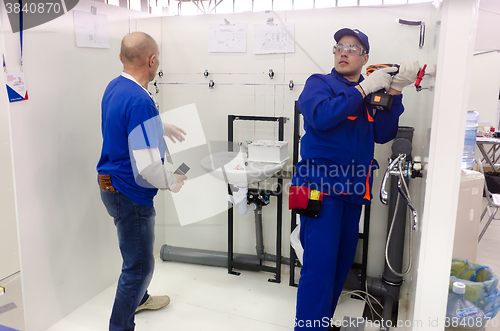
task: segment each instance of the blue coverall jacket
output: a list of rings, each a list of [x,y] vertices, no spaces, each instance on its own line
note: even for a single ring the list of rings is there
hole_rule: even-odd
[[[373,178],[373,170],[378,169],[378,163],[373,159],[374,151],[374,143],[385,143],[395,138],[397,133],[399,116],[403,113],[402,95],[395,95],[390,109],[379,111],[375,114],[369,105],[370,95],[363,99],[362,95],[354,86],[365,79],[361,75],[358,82],[350,82],[333,69],[329,75],[315,74],[307,79],[304,89],[299,98],[297,106],[304,119],[305,134],[301,140],[300,156],[302,160],[297,163],[297,171],[292,180],[292,185],[303,185],[311,187],[355,204],[369,204],[372,198],[371,189]]]

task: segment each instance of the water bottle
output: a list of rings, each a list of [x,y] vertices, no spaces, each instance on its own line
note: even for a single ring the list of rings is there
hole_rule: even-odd
[[[464,169],[468,168],[472,166],[474,162],[476,142],[479,114],[475,111],[468,111],[467,116],[465,138],[462,164],[461,168]]]
[[[480,309],[464,298],[464,296],[466,285],[460,282],[454,282],[453,287],[453,294],[448,299],[445,326],[445,331],[468,330],[485,330],[486,319],[484,314],[481,309]]]

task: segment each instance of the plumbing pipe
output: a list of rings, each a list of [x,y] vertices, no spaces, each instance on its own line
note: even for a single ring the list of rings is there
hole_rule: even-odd
[[[240,202],[237,204],[237,208],[238,212],[242,215],[244,215],[249,211],[254,211],[257,209],[257,205],[254,203],[247,204],[247,200],[245,198],[244,200]]]
[[[256,249],[257,257],[264,261],[277,262],[276,255],[265,253],[264,248],[263,238],[262,211],[262,206],[258,206],[256,211],[254,211],[255,217],[256,241]],[[281,261],[283,265],[284,264],[290,265],[290,258],[282,257]]]
[[[225,252],[179,247],[172,246],[164,244],[161,249],[160,258],[164,261],[168,261],[179,262],[212,266],[223,267],[227,268],[228,257],[228,253]],[[243,254],[234,254],[233,259],[236,262],[247,264],[261,265],[261,258],[255,255]],[[274,255],[266,253],[262,255],[262,260],[272,262],[276,262],[276,256]],[[282,256],[282,264],[290,265],[290,259]]]
[[[257,210],[256,209],[254,213],[255,217],[256,243],[256,251],[258,258],[262,258],[264,254],[263,234],[262,215],[262,208],[260,205]]]
[[[403,266],[403,259],[404,247],[407,210],[407,206],[404,199],[397,199],[398,193],[398,178],[395,176],[391,176],[390,189],[389,210],[389,222],[391,222],[396,210],[396,204],[398,201],[397,212],[395,216],[391,237],[389,239],[389,228],[388,231],[388,235],[387,239],[389,242],[389,248],[387,252],[387,257],[392,267],[397,272],[401,274]],[[386,261],[382,278],[387,284],[402,284],[403,277],[393,274]],[[387,227],[391,227],[389,223]]]
[[[392,316],[392,308],[394,304],[395,300],[397,302],[398,300],[394,298],[392,294],[389,293],[384,296],[384,306],[382,314],[382,322],[381,326],[380,331],[388,331],[390,327],[392,324],[391,320]],[[399,294],[398,297],[399,299]]]
[[[391,240],[388,250],[387,255],[391,265],[396,272],[402,272],[403,261],[404,243],[406,228],[406,216],[407,206],[404,199],[397,199],[398,195],[398,177],[391,175],[390,177],[388,231],[387,240]],[[383,298],[383,312],[382,316],[385,324],[382,326],[381,331],[389,330],[389,326],[386,321],[390,320],[393,312],[397,310],[400,292],[400,287],[403,282],[403,277],[394,274],[390,269],[386,260],[385,262],[384,272],[381,278],[367,277],[366,284],[361,284],[360,275],[351,272],[348,287],[355,289],[366,290],[371,294],[377,297]],[[396,138],[392,147],[393,154],[392,159],[394,159],[401,153],[407,154],[409,159],[411,159],[411,145],[414,129],[410,127],[400,127]],[[389,239],[390,224],[394,217],[394,224],[391,237]],[[396,203],[398,203],[396,216],[394,213],[396,210]],[[405,139],[411,143],[409,144],[403,141]],[[410,227],[409,231],[413,231]]]
[[[209,250],[205,250],[172,246],[168,245],[163,245],[160,254],[160,258],[164,261],[170,261],[204,265],[212,266],[225,267],[227,268],[228,264],[228,256],[227,252],[222,252]],[[260,260],[257,256],[242,254],[234,254],[233,261],[248,264],[260,264]]]
[[[243,187],[237,186],[237,191],[233,191],[233,196],[228,196],[229,201],[234,204],[236,205],[238,211],[241,215],[245,215],[248,211],[254,211],[257,209],[257,205],[254,203],[247,204],[247,199],[248,187]]]
[[[228,253],[216,251],[177,247],[167,245],[163,245],[160,254],[160,258],[164,261],[171,261],[205,265],[223,267],[227,267]],[[257,255],[239,254],[234,254],[234,261],[243,263],[260,265],[262,261],[276,262],[277,260],[276,255],[270,254],[264,252],[262,218],[262,206],[257,207],[256,203],[252,203],[255,207],[254,207],[256,231],[256,247]],[[290,259],[282,256],[280,263],[290,265]]]

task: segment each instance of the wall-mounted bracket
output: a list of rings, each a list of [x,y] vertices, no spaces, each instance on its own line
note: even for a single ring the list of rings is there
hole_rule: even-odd
[[[420,34],[419,47],[420,49],[423,48],[424,44],[425,34],[425,22],[421,21],[410,21],[399,19],[399,23],[405,25],[416,26],[420,26]]]

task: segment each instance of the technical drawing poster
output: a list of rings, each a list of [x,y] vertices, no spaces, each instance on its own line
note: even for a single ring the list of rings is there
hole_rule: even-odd
[[[82,11],[74,10],[74,24],[77,47],[104,48],[110,48],[108,31],[107,16],[100,14],[93,14]]]
[[[254,54],[265,54],[288,53],[294,53],[294,22],[288,22],[283,25],[279,24],[272,25],[266,24],[260,24],[254,25]]]
[[[236,24],[210,24],[209,52],[242,53],[246,53],[247,36],[246,38],[247,32],[246,23],[238,23]]]

